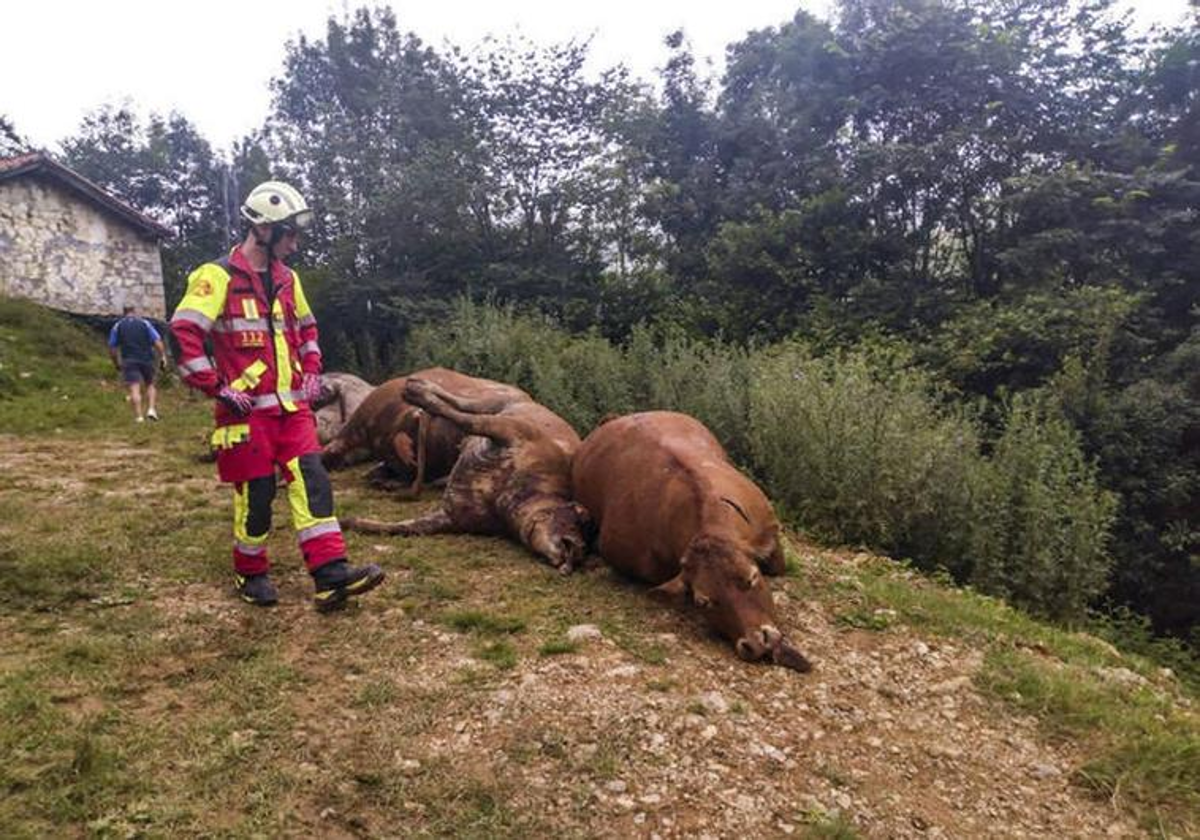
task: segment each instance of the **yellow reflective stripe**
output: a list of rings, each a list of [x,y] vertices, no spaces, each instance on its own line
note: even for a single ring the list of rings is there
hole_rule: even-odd
[[[277,365],[277,375],[276,390],[282,406],[285,411],[296,411],[296,406],[288,397],[293,389],[293,377],[291,353],[284,330],[278,328],[274,333],[275,350]],[[274,303],[273,314],[278,320],[283,320],[283,308],[278,298]]]
[[[246,529],[249,513],[249,481],[234,485],[234,537],[237,542],[252,546],[264,545],[269,536],[269,531],[265,534],[258,536],[249,535]]]
[[[292,523],[295,530],[299,532],[322,525],[332,526],[331,530],[338,529],[337,517],[318,517],[313,514],[308,504],[308,492],[305,484],[298,456],[286,462],[286,470],[292,477],[287,486],[288,499],[292,517]]]
[[[295,306],[297,318],[302,318],[312,315],[312,311],[303,290],[298,273],[293,270],[292,273]]]
[[[234,424],[215,429],[211,437],[211,444],[214,448],[227,449],[248,439],[250,435],[250,424]]]
[[[237,379],[230,383],[230,387],[236,391],[249,391],[256,387],[260,382],[263,374],[267,369],[267,363],[260,358],[247,367]]]
[[[212,321],[216,321],[221,315],[225,304],[230,275],[217,264],[208,263],[199,267],[189,275],[187,289],[176,310],[193,310],[201,313]]]
[[[251,320],[259,319],[259,314],[256,301],[251,298],[244,298],[242,301],[243,314],[246,319]]]

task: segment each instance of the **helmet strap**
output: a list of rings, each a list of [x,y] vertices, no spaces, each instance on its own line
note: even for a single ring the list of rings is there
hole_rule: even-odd
[[[266,252],[269,262],[275,260],[275,246],[282,240],[284,233],[281,225],[275,224],[270,224],[270,236],[265,239],[259,232],[257,224],[251,228],[252,234],[257,245]]]

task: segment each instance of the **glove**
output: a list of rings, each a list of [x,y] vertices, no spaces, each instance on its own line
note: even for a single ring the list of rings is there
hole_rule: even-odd
[[[224,385],[217,394],[218,399],[237,416],[243,417],[251,413],[253,406],[253,398],[248,394],[233,389],[228,385]]]
[[[301,388],[304,400],[310,404],[318,400],[322,392],[322,384],[320,375],[313,373],[305,373],[302,380],[302,386]]]

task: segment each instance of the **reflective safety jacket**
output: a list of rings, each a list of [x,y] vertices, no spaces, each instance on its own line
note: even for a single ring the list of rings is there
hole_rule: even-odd
[[[270,301],[263,283],[237,246],[226,258],[200,266],[189,276],[187,290],[170,321],[171,330],[179,346],[177,371],[188,385],[214,397],[225,384],[254,397],[254,411],[275,414],[295,411],[304,404],[300,386],[304,373],[320,374],[322,363],[315,318],[303,292],[299,276],[281,261],[272,261],[273,294]],[[235,422],[238,418],[218,400],[216,414],[218,427]],[[205,339],[211,339],[212,358],[206,354]]]

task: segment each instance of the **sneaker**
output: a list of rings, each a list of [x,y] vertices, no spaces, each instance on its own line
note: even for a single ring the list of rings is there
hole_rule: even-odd
[[[135,419],[136,424],[137,423],[143,423],[145,419],[145,418],[141,416],[137,416]]]
[[[156,409],[152,408],[146,413],[146,418],[153,421],[157,421],[160,419]]]
[[[239,595],[245,602],[258,606],[271,606],[276,604],[278,600],[278,591],[265,572],[260,574],[244,576],[235,574],[236,587]]]
[[[315,588],[314,602],[318,612],[329,612],[343,607],[349,598],[363,594],[377,587],[385,579],[385,573],[376,563],[358,567],[350,566],[346,560],[338,560],[319,567],[313,573]]]

